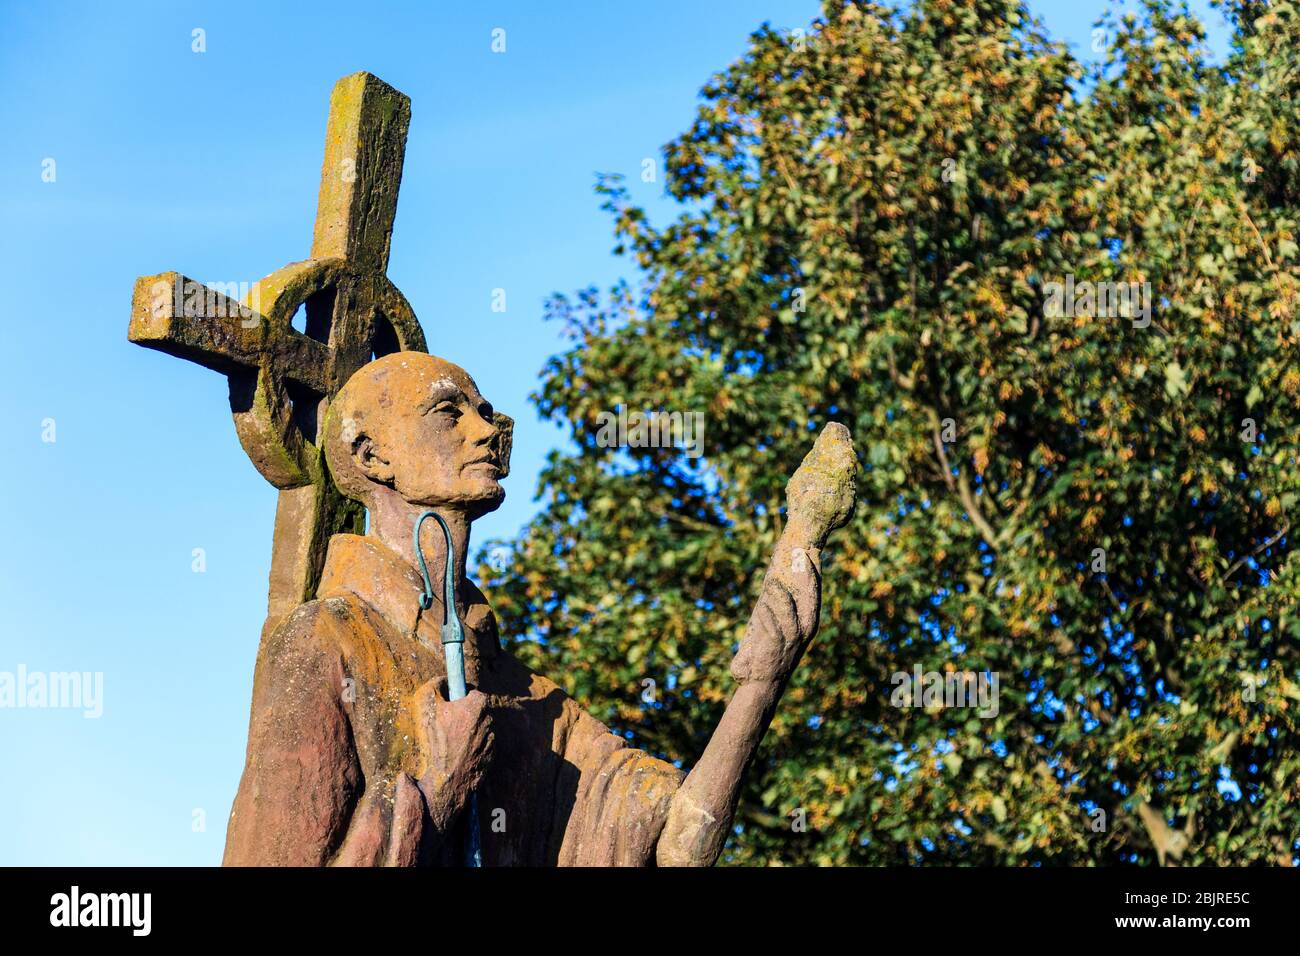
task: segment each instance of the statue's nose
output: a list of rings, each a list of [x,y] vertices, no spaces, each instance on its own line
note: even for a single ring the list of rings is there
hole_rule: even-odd
[[[475,444],[487,444],[492,442],[496,437],[499,431],[498,427],[495,422],[479,414],[475,416],[477,433],[474,437]]]

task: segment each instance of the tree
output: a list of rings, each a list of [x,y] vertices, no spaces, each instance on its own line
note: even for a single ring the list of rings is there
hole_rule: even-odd
[[[667,189],[683,206],[677,220],[656,229],[613,177],[597,186],[642,281],[553,299],[548,314],[565,323],[573,347],[550,361],[535,400],[542,417],[566,424],[575,449],[552,453],[540,481],[541,508],[500,573],[480,568],[515,649],[639,746],[689,766],[707,740],[729,691],[728,666],[781,524],[782,486],[827,420],[848,424],[862,460],[858,514],[828,548],[823,629],[791,685],[751,773],[725,860],[736,863],[1291,864],[1300,844],[1297,729],[1300,566],[1289,543],[1296,516],[1300,337],[1294,209],[1300,196],[1300,8],[1288,1],[1231,7],[1236,39],[1227,64],[1209,64],[1201,25],[1170,0],[1148,0],[1140,17],[1101,20],[1105,62],[1087,71],[1015,1],[923,0],[906,8],[832,1],[807,36],[758,29],[745,57],[707,83],[693,127],[666,147]],[[704,413],[704,457],[692,460],[678,448],[602,447],[599,415],[619,408]],[[917,672],[998,675],[997,707],[897,706],[896,681]]]

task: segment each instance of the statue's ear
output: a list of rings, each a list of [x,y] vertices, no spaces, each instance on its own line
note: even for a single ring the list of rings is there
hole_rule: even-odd
[[[501,467],[500,477],[504,478],[509,474],[510,460],[512,450],[514,419],[500,412],[494,412],[493,421],[499,431],[495,442],[495,451]]]
[[[369,436],[363,433],[358,435],[351,443],[351,458],[356,469],[372,481],[382,484],[391,484],[394,476],[393,466],[382,453],[382,451]]]

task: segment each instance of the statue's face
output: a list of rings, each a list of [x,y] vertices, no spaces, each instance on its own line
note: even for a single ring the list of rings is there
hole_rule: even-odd
[[[493,410],[464,369],[434,356],[410,352],[386,357],[366,384],[368,391],[364,430],[367,439],[357,447],[358,463],[371,479],[392,487],[408,502],[432,507],[454,506],[476,516],[497,508],[505,496],[500,481],[506,467],[499,457],[500,431],[493,418]]]

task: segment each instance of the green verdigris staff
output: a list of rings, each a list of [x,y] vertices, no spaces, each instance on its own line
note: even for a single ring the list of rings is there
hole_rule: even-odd
[[[433,517],[443,529],[447,549],[444,592],[444,616],[441,628],[441,640],[445,652],[448,692],[448,700],[453,702],[466,697],[466,685],[463,647],[464,633],[457,611],[455,596],[455,553],[450,530],[445,520],[434,511],[424,511],[416,521],[413,532],[413,544],[424,583],[424,592],[420,601],[422,609],[429,609],[433,602],[433,588],[419,539],[420,529],[426,518]],[[465,864],[471,867],[482,867],[476,794],[470,793],[468,807],[468,838],[465,849]]]

